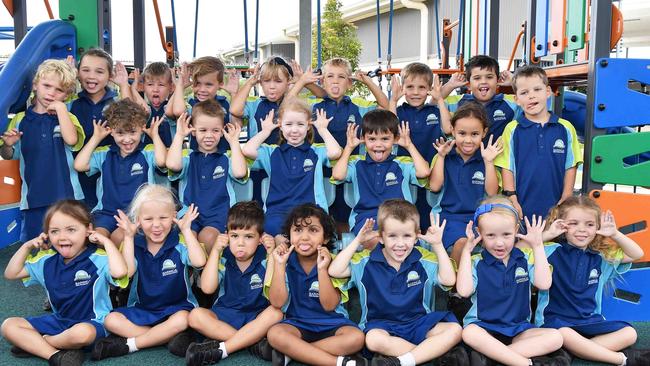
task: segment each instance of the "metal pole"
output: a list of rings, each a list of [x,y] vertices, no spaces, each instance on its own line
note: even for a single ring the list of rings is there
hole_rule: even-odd
[[[18,46],[24,37],[27,31],[27,17],[26,0],[13,0],[14,16],[13,14],[14,24],[14,39],[15,47],[19,47]]]
[[[486,22],[488,22],[488,26],[485,26],[489,33],[486,37],[488,42],[488,44],[486,48],[488,55],[496,59],[499,59],[499,22],[500,0],[490,0],[488,8],[486,9],[487,13]]]
[[[111,4],[111,0],[98,0],[98,27],[100,31],[100,44],[103,49],[109,53],[112,53],[112,43]]]
[[[299,7],[299,63],[304,68],[311,66],[312,56],[312,51],[311,38],[312,34],[311,13],[311,0],[300,0]]]
[[[146,60],[146,49],[145,26],[145,7],[144,0],[133,0],[133,22],[134,66],[142,70],[144,68]]]

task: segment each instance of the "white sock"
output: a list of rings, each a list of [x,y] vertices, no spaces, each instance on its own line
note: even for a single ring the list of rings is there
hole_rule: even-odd
[[[627,358],[625,354],[621,352],[622,357],[623,355],[623,360],[621,364],[619,365],[622,366],[626,366],[627,364]]]
[[[222,352],[222,354],[221,359],[225,359],[228,355],[227,350],[226,352],[225,342],[220,342],[219,344],[219,348]]]
[[[399,360],[401,365],[404,366],[416,366],[416,363],[413,355],[411,354],[413,353],[408,352],[403,355],[399,356],[398,359]]]
[[[337,359],[336,366],[356,366],[356,361],[352,360],[350,360],[345,363],[343,363],[345,358],[344,356],[338,356]]]
[[[139,350],[136,345],[135,338],[128,338],[126,343],[129,348],[129,353],[131,353],[135,352]]]

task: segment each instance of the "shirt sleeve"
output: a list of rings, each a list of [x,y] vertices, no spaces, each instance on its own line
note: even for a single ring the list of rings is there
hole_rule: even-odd
[[[83,147],[85,139],[85,133],[77,117],[73,114],[68,112],[70,118],[76,130],[77,134],[77,143],[74,145],[69,147],[73,151],[79,151]]]
[[[364,99],[360,98],[354,98],[352,101],[357,107],[359,111],[360,116],[362,117],[367,113],[370,111],[377,109],[377,103],[373,101],[368,101]]]
[[[187,149],[183,149],[182,153],[182,157],[181,164],[182,164],[181,171],[177,172],[172,172],[170,169],[168,172],[168,177],[170,181],[181,180],[185,178],[187,174],[188,166],[189,166],[191,150]]]
[[[409,184],[421,187],[425,187],[428,181],[428,177],[422,178],[421,179],[417,178],[416,173],[415,167],[411,158],[409,157],[396,157],[395,160],[399,165],[403,173],[404,178]]]
[[[24,287],[26,287],[37,284],[45,287],[44,274],[44,266],[46,259],[57,253],[52,249],[48,250],[41,250],[35,254],[29,255],[25,261],[24,266],[28,274],[28,277],[22,279]]]
[[[621,248],[617,248],[606,253],[600,253],[602,258],[601,269],[601,276],[604,281],[608,281],[630,270],[632,266],[632,263],[621,263],[625,255]]]
[[[89,165],[89,169],[86,173],[87,176],[92,176],[102,171],[102,166],[106,158],[108,151],[108,147],[100,147],[95,149],[91,155]]]
[[[333,167],[331,163],[327,157],[327,149],[325,144],[323,143],[313,143],[312,148],[317,155],[320,161],[322,161],[324,166],[329,167]]]
[[[271,173],[271,155],[277,147],[277,145],[262,144],[258,150],[258,155],[256,159],[251,167],[252,170],[264,170],[270,177]]]
[[[583,159],[578,140],[576,131],[574,127],[569,122],[564,120],[560,120],[560,123],[565,127],[567,135],[567,148],[565,166],[565,170],[573,167],[583,163]]]
[[[471,263],[472,267],[472,282],[473,280],[472,289],[472,294],[475,292],[478,284],[478,279],[477,270],[476,268],[482,257],[478,254],[471,257],[472,261]]]
[[[241,184],[245,184],[248,180],[250,176],[250,168],[248,164],[247,165],[247,170],[246,175],[242,178],[237,178],[233,176],[232,163],[231,154],[231,153],[230,149],[227,153],[228,162],[229,170],[228,168],[229,176],[231,180]]]
[[[502,137],[503,145],[503,149],[502,153],[497,156],[494,162],[495,166],[515,172],[514,160],[514,158],[513,151],[514,153],[513,139],[512,139],[517,123],[516,121],[511,121],[505,128]]]
[[[351,183],[355,180],[356,174],[356,165],[360,160],[361,157],[358,155],[351,155],[348,161],[348,164],[347,171],[345,179],[341,181],[330,178],[330,182],[334,184]]]

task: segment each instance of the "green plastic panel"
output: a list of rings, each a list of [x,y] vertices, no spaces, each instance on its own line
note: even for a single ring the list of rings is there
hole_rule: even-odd
[[[585,32],[586,0],[568,0],[567,9],[567,24],[566,28],[568,43],[567,50],[576,50],[584,48],[585,42]]]
[[[76,58],[79,59],[79,51],[83,49],[84,51],[100,45],[100,38],[98,20],[98,1],[94,0],[86,0],[82,1],[76,0],[59,0],[59,15],[61,19],[70,21],[76,27],[77,41],[77,53]]]
[[[647,153],[650,149],[650,132],[642,132],[640,133],[633,133],[598,136],[594,138],[592,148],[592,163],[591,178],[594,182],[617,184],[645,186],[650,186],[650,160],[641,159],[641,163],[630,165],[624,163],[623,159],[636,155]]]

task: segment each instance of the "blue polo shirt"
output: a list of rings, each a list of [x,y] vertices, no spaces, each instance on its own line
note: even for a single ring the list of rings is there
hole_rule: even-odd
[[[462,322],[465,326],[475,323],[483,328],[501,333],[508,336],[514,336],[531,327],[530,320],[531,316],[530,299],[534,278],[534,265],[532,249],[527,248],[521,249],[513,247],[507,264],[493,256],[485,249],[480,253],[472,256],[472,272],[474,291],[471,298],[472,306]]]
[[[134,253],[137,269],[133,277],[128,302],[128,307],[135,306],[148,310],[175,313],[179,307],[189,309],[199,306],[191,288],[189,269],[191,265],[184,237],[176,229],[172,229],[162,246],[155,256],[151,254],[147,248],[146,238],[140,234],[136,235],[134,245]]]
[[[214,99],[221,105],[224,111],[224,125],[230,122],[230,113],[229,111],[230,105],[226,97],[220,95],[216,95]],[[189,98],[186,104],[186,108],[189,115],[193,114],[192,113],[192,108],[195,104],[199,102],[196,98]],[[222,137],[218,145],[219,150],[225,151],[229,149],[229,145],[227,141]],[[195,138],[191,135],[189,136],[190,142],[190,149],[198,151],[198,144]],[[173,129],[175,135],[175,122]]]
[[[86,174],[90,176],[100,173],[100,177],[97,182],[97,192],[98,202],[93,211],[102,210],[115,212],[119,209],[124,210],[129,206],[138,188],[145,183],[154,183],[156,169],[153,145],[147,145],[143,150],[141,145],[132,153],[124,157],[121,156],[119,147],[114,144],[95,149],[90,158],[90,169]]]
[[[61,129],[56,115],[34,113],[33,107],[29,107],[26,111],[16,114],[7,127],[7,131],[15,128],[23,134],[15,144],[12,159],[20,161],[19,167],[22,183],[20,209],[24,210],[32,208],[46,207],[59,200],[67,198],[73,198],[79,200],[84,197],[78,178],[77,172],[73,168],[73,152],[82,149],[84,138],[83,129],[75,116],[70,114],[70,118],[77,131],[78,141],[74,146],[66,145],[61,135]],[[4,143],[0,139],[0,146]]]
[[[494,96],[491,100],[484,104],[480,103],[472,94],[465,94],[461,96],[452,96],[445,99],[450,112],[454,113],[459,107],[468,102],[476,102],[484,106],[489,122],[489,127],[484,142],[488,141],[490,135],[493,135],[493,142],[502,135],[506,125],[511,121],[519,118],[523,113],[520,107],[515,103],[513,95],[506,95],[499,93]]]
[[[545,245],[549,263],[553,266],[552,277],[552,285],[549,290],[539,291],[538,304],[535,316],[535,323],[540,326],[556,319],[577,325],[596,322],[604,320],[601,307],[604,287],[613,279],[631,268],[632,263],[622,263],[624,252],[618,248],[607,253],[603,253],[589,249],[580,249],[566,242],[552,243]]]
[[[351,275],[346,289],[354,286],[358,287],[362,312],[359,326],[363,329],[368,321],[382,320],[397,322],[408,322],[418,319],[431,312],[431,308],[435,305],[435,285],[439,285],[438,278],[438,259],[435,254],[421,247],[414,247],[412,251],[406,258],[398,271],[388,264],[382,250],[382,245],[378,245],[372,251],[366,250],[354,255],[350,263]],[[445,291],[450,288],[441,286]]]
[[[440,126],[440,110],[436,105],[428,104],[418,107],[411,106],[407,103],[404,103],[397,108],[397,116],[400,121],[409,122],[411,140],[419,152],[426,161],[431,161],[437,152],[433,146],[433,142],[445,135]],[[397,156],[410,156],[407,150],[399,146],[397,152]]]
[[[274,119],[277,119],[280,100],[274,102],[269,100],[265,97],[249,97],[245,104],[242,117],[247,120],[247,139],[249,140],[262,130],[261,123],[272,110],[274,111]],[[280,135],[279,128],[273,130],[269,137],[263,142],[267,144],[278,144]]]
[[[158,133],[167,149],[171,144],[176,129],[172,135],[172,130],[170,122],[170,119],[165,116],[165,108],[168,102],[169,101],[164,101],[162,105],[157,109],[151,104],[149,104],[150,109],[150,113],[148,119],[146,123],[146,128],[150,128],[153,118],[163,117],[164,118],[158,129]],[[143,145],[148,145],[153,143],[152,139],[144,132],[142,135],[142,141]]]
[[[237,264],[237,260],[231,252],[229,248],[225,248],[222,255],[219,270],[219,293],[213,307],[221,307],[230,309],[234,309],[245,312],[259,312],[269,306],[269,302],[263,294],[264,283],[267,261],[267,254],[264,246],[260,245],[256,250],[252,260],[248,267],[242,273]]]
[[[510,122],[506,127],[502,136],[504,148],[503,152],[495,159],[495,166],[510,170],[514,175],[518,200],[523,210],[524,216],[530,217],[534,214],[544,217],[548,214],[550,208],[557,204],[563,192],[565,171],[583,162],[575,129],[569,122],[551,113],[549,121],[543,125],[533,122],[522,116],[518,120]]]
[[[346,134],[348,123],[355,123],[360,125],[363,117],[367,112],[377,108],[376,103],[357,98],[353,99],[345,95],[339,103],[327,96],[313,106],[312,112],[315,114],[317,110],[322,109],[325,111],[327,118],[333,118],[329,123],[327,128],[336,140],[340,146],[346,146]],[[317,131],[314,131],[314,141],[319,143],[324,142]]]
[[[485,187],[485,165],[479,149],[466,162],[454,147],[445,158],[444,165],[444,182],[440,194],[441,198],[438,206],[432,208],[432,212],[439,212],[447,218],[465,221],[469,222],[472,218],[474,213],[480,202],[486,196]],[[431,164],[432,168],[439,157],[437,154],[433,159]],[[501,175],[497,172],[498,177]]]
[[[229,208],[236,203],[233,185],[233,181],[240,181],[232,176],[229,152],[223,153],[218,152],[207,154],[201,152],[184,149],[182,155],[182,168],[180,172],[170,174],[170,180],[180,180],[179,190],[180,198],[185,210],[193,203],[198,207],[200,215],[207,217],[220,217],[221,228],[225,227],[227,215]]]
[[[109,285],[127,288],[129,278],[113,279],[110,273],[108,258],[106,252],[89,243],[86,248],[75,258],[64,264],[64,258],[53,249],[42,250],[26,258],[25,268],[30,276],[23,279],[23,284],[27,286],[38,284],[44,287],[53,310],[55,316],[75,321],[95,321],[102,324],[105,317],[112,309],[109,293]]]
[[[105,88],[106,94],[95,104],[85,90],[78,93],[77,98],[69,104],[69,111],[78,118],[85,133],[84,145],[92,136],[94,131],[93,120],[100,121],[105,121],[103,113],[109,105],[118,100],[119,100],[119,95],[113,90],[107,87]],[[102,141],[99,145],[107,145],[112,142],[112,138],[109,136]]]
[[[336,185],[344,182],[352,184],[354,205],[349,220],[350,227],[357,234],[367,218],[376,218],[379,205],[388,199],[401,198],[413,203],[409,185],[424,187],[426,178],[421,180],[417,178],[412,159],[408,157],[396,157],[392,155],[386,160],[382,162],[376,162],[367,155],[352,155],[349,160],[346,178],[342,181],[333,181]]]

